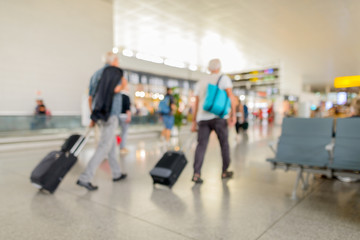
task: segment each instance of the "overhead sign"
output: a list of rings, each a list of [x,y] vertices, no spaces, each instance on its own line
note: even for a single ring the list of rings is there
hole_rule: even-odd
[[[335,78],[334,83],[334,87],[337,88],[345,88],[356,87],[360,87],[360,75],[356,75],[358,76],[349,76],[339,77]]]

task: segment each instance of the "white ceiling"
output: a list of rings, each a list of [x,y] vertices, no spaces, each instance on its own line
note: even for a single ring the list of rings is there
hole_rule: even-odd
[[[360,47],[358,43],[360,36],[360,0],[230,0],[138,0],[134,1],[122,0],[114,0],[114,40],[116,46],[128,48],[135,51],[144,52],[200,65],[205,65],[211,57],[221,57],[225,71],[230,72],[246,70],[261,67],[275,65],[291,68],[302,76],[304,83],[321,84],[330,84],[335,76],[352,75],[359,75],[360,65]]]

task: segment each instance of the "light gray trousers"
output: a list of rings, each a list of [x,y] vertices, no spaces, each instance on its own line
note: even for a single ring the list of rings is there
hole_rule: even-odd
[[[96,171],[99,166],[107,156],[112,172],[113,179],[121,176],[121,170],[119,165],[117,161],[116,133],[118,126],[118,116],[110,116],[107,122],[99,121],[100,131],[100,138],[99,143],[95,152],[93,156],[90,160],[84,172],[80,175],[79,180],[83,182],[91,182]]]
[[[120,149],[122,149],[126,147],[127,136],[128,134],[129,123],[126,122],[128,116],[126,115],[128,114],[121,114],[119,118],[119,124],[121,128],[121,140],[122,138],[120,145]]]

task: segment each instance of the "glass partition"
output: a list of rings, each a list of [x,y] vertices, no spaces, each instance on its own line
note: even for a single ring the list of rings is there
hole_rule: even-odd
[[[29,133],[37,131],[42,131],[47,130],[47,132],[63,130],[69,130],[83,128],[81,121],[81,116],[0,116],[0,133],[3,135],[7,133],[15,134],[28,132]],[[159,116],[155,114],[154,115],[140,116],[132,116],[131,125],[151,125],[160,124]]]

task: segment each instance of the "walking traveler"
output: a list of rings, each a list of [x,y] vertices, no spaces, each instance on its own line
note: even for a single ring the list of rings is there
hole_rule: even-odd
[[[194,117],[191,129],[193,131],[198,131],[198,141],[195,153],[194,170],[194,174],[192,180],[196,183],[202,183],[201,174],[201,169],[204,159],[205,152],[208,144],[210,133],[214,130],[217,135],[221,148],[221,152],[223,164],[221,178],[224,179],[233,177],[233,172],[227,170],[230,163],[230,156],[228,138],[228,126],[234,126],[236,119],[236,113],[235,109],[236,105],[233,93],[232,92],[232,83],[230,78],[225,75],[220,75],[221,63],[219,59],[214,59],[209,62],[208,70],[212,73],[201,80],[198,83],[194,93],[195,99]],[[231,110],[229,114],[224,116],[219,116],[203,109],[206,94],[208,94],[208,85],[210,84],[217,85],[218,88],[226,91],[226,94],[231,103]]]
[[[100,128],[100,141],[93,156],[90,160],[84,172],[80,176],[77,182],[78,185],[84,187],[90,191],[98,189],[98,187],[91,184],[91,182],[98,167],[105,158],[108,159],[112,172],[113,181],[118,181],[124,179],[127,175],[121,172],[120,166],[117,161],[116,132],[118,125],[118,117],[121,112],[121,107],[122,97],[120,93],[127,85],[127,81],[123,76],[123,71],[118,67],[118,59],[116,55],[109,51],[105,56],[105,66],[98,70],[92,77],[90,81],[89,92],[89,102],[90,110],[92,111],[90,127],[93,127],[96,123]]]
[[[163,136],[168,143],[170,140],[171,135],[171,131],[174,125],[174,117],[173,113],[176,107],[174,98],[172,94],[172,90],[171,88],[167,88],[167,93],[164,98],[159,104],[159,111],[161,115],[162,121],[163,119],[164,128],[161,134],[162,138]]]
[[[236,122],[235,127],[237,135],[236,136],[236,140],[239,140],[239,134],[242,127],[242,125],[244,122],[244,108],[241,102],[238,98],[235,98],[236,106]]]
[[[352,104],[351,102],[352,117],[360,117],[360,97],[356,97],[358,98],[353,99]]]

